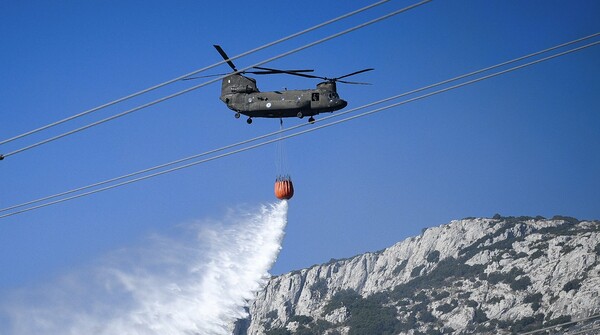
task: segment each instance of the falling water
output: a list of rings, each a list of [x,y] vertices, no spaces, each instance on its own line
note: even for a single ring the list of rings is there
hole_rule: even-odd
[[[287,219],[287,202],[283,201],[251,212],[231,211],[223,220],[185,225],[178,237],[153,236],[144,248],[129,248],[112,253],[87,269],[81,269],[43,287],[27,288],[0,299],[0,328],[3,334],[98,334],[102,335],[125,334],[231,334],[235,320],[248,315],[244,308],[266,282],[268,273],[280,250]]]

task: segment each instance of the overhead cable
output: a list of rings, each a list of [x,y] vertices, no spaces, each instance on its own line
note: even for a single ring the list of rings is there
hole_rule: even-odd
[[[598,331],[600,331],[600,326],[595,326],[597,327],[592,327],[594,328],[580,330],[576,332],[572,333],[567,333],[564,335],[573,335],[592,334],[598,334]]]
[[[37,199],[16,205],[0,209],[0,213],[56,198],[71,194],[136,176],[171,166],[226,150],[253,142],[310,125],[306,122],[295,126],[262,135],[256,137],[218,148],[159,165],[121,176],[49,196]],[[318,120],[318,122],[322,122],[332,118],[337,118],[350,113],[413,94],[479,74],[488,71],[536,56],[598,36],[600,33],[597,33],[564,43],[536,52],[478,70],[454,77],[450,79],[439,82],[410,91],[376,101],[368,104],[332,114]]]
[[[600,314],[595,314],[588,317],[577,319],[567,322],[543,328],[538,329],[531,331],[520,333],[520,335],[530,335],[542,332],[560,327],[573,325],[574,324],[586,321],[595,319],[600,318]],[[595,329],[590,329],[580,332],[569,334],[573,335],[587,332],[599,328],[593,328]]]
[[[199,69],[137,92],[80,113],[54,122],[49,124],[27,132],[2,141],[0,141],[0,145],[25,137],[44,130],[94,112],[130,99],[176,82],[199,73],[226,63],[225,59],[209,66]],[[392,0],[382,0],[359,9],[340,16],[287,36],[245,52],[230,58],[230,60],[235,60],[291,39],[295,38],[312,31],[316,30],[325,26],[378,6]]]
[[[21,148],[0,156],[2,159],[62,138],[121,117],[182,95],[223,79],[225,75],[153,101],[78,128]],[[237,72],[243,72],[253,67],[259,66],[284,57],[338,37],[391,17],[432,1],[433,0],[424,0],[418,3],[405,7],[364,23],[345,30],[292,50],[279,55],[246,67]],[[161,87],[190,76],[227,62],[228,60],[224,60],[212,65],[177,78],[149,89],[145,90],[102,106],[63,120],[58,123],[52,124],[52,126],[92,112],[128,99],[156,88]],[[310,31],[327,24],[340,20],[340,17],[327,22],[277,41],[231,58],[230,57],[229,61],[237,59],[241,57],[275,44]],[[14,139],[22,137],[50,127],[50,125],[28,133],[0,142],[0,144],[6,143]],[[390,0],[386,0],[345,15],[342,17],[344,18],[362,11]]]
[[[97,189],[33,206],[7,213],[0,216],[2,218],[34,210],[67,201],[137,182],[190,167],[243,152],[267,145],[282,140],[302,135],[359,118],[377,113],[392,108],[423,99],[442,93],[485,80],[515,71],[530,66],[591,47],[600,44],[600,40],[536,60],[487,75],[435,91],[375,109],[342,119],[284,136],[262,142],[214,156],[158,172]],[[261,138],[273,135],[280,132],[275,132],[270,134],[264,135]],[[9,208],[18,208],[26,205],[17,205]],[[69,194],[76,191],[68,191],[61,194]],[[196,157],[207,155],[207,153],[196,155]],[[91,188],[91,186],[78,189],[79,190]],[[8,208],[0,210],[0,212],[10,210]],[[59,195],[44,198],[51,199]],[[161,166],[166,166],[172,163],[168,163]],[[145,170],[158,169],[157,167]],[[120,177],[112,180],[123,179]],[[28,203],[36,203],[43,200]],[[322,122],[325,118],[317,121]],[[286,131],[293,129],[289,127]],[[381,100],[386,101],[391,98]]]

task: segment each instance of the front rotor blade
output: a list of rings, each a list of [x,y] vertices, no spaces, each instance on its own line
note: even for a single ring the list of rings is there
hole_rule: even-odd
[[[252,67],[264,71],[247,71],[247,73],[262,74],[286,74],[297,75],[310,78],[315,78],[314,76],[306,75],[301,75],[300,73],[310,72],[314,72],[315,71],[311,69],[293,70],[282,70],[269,68],[261,67]]]
[[[201,76],[189,77],[181,79],[182,80],[193,80],[203,78],[216,77],[221,76],[228,75],[228,73],[225,73],[221,74],[205,75]]]
[[[260,67],[257,66],[252,68],[263,70],[277,72],[292,72],[296,73],[303,72],[314,72],[314,70],[310,69],[306,69],[288,70],[284,70],[269,68],[264,67]]]
[[[237,71],[236,67],[235,66],[224,51],[219,45],[213,45],[219,53],[231,68],[235,71]]]
[[[327,78],[311,75],[309,75],[297,72],[293,72],[284,70],[278,70],[267,68],[259,67],[255,67],[255,68],[263,70],[276,71],[278,71],[273,73],[283,73],[309,78],[314,78],[325,79]],[[312,70],[309,71],[312,72]]]

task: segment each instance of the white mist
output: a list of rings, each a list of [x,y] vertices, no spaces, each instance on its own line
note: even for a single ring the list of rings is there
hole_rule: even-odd
[[[231,334],[235,320],[247,316],[244,308],[266,282],[269,270],[277,258],[287,221],[287,202],[283,201],[248,213],[233,210],[220,222],[204,222],[185,226],[185,232],[178,237],[154,236],[145,248],[119,250],[88,269],[66,275],[56,282],[41,288],[28,288],[13,294],[0,304],[0,315],[4,322],[2,334],[18,335],[41,334],[89,334],[104,335],[127,334],[135,335],[216,334]]]

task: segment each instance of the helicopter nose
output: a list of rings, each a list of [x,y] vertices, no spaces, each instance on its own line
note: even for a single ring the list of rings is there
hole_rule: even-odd
[[[339,108],[342,109],[346,107],[348,103],[344,100],[340,99],[338,105],[339,103]]]

